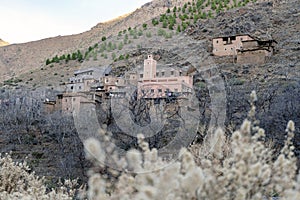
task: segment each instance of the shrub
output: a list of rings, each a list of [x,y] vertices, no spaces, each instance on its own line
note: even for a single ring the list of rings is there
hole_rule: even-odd
[[[165,28],[167,28],[168,24],[166,19],[165,21],[164,19],[162,27]]]
[[[143,31],[141,30],[138,31],[138,36],[142,36],[143,35]]]
[[[173,35],[171,31],[170,33],[167,33],[164,35],[166,39],[168,39],[172,38]]]
[[[177,7],[175,6],[173,9],[174,14],[177,10]]]
[[[112,53],[112,60],[115,60],[116,58],[116,54],[114,53]]]
[[[119,172],[113,169],[106,168],[107,172],[111,174],[115,177],[114,184],[106,177],[94,171],[90,176],[88,191],[82,195],[89,199],[155,199],[221,199],[225,200],[230,199],[240,199],[244,200],[257,199],[267,199],[276,193],[283,199],[299,199],[300,195],[300,175],[297,176],[296,158],[293,152],[294,148],[291,142],[294,136],[295,126],[291,120],[287,126],[287,139],[281,151],[278,156],[272,155],[273,152],[265,142],[265,131],[257,125],[255,118],[255,107],[256,95],[254,91],[251,95],[251,109],[246,120],[243,123],[240,129],[236,131],[230,136],[226,137],[224,133],[221,129],[217,129],[214,134],[208,134],[204,140],[203,144],[194,144],[187,149],[183,148],[179,154],[181,155],[179,159],[171,163],[159,157],[155,148],[150,149],[148,144],[144,140],[143,135],[138,135],[138,143],[140,150],[131,150],[126,153],[126,158],[121,159],[115,155],[112,146],[108,146],[107,150],[104,149],[105,144],[100,144],[98,140],[91,138],[84,142],[88,159],[94,162],[95,167],[105,168],[101,162],[96,162],[107,157],[112,158],[119,167],[124,166],[128,166],[129,173],[123,172]],[[111,134],[102,129],[99,134],[107,138]],[[136,170],[146,173],[130,173]]]
[[[121,50],[122,50],[124,45],[123,44],[121,41],[118,46],[118,49]]]
[[[146,37],[151,38],[152,36],[151,32],[147,32],[146,35]]]
[[[159,21],[155,19],[152,19],[152,23],[154,27],[155,26],[159,24]]]
[[[106,39],[106,37],[104,36],[100,39],[103,41],[107,40]]]
[[[44,178],[40,178],[33,173],[29,173],[30,169],[26,162],[26,161],[18,163],[14,162],[10,154],[5,154],[4,156],[0,154],[0,199],[46,199],[48,200],[53,199],[72,200],[75,194],[75,187],[77,184],[77,180],[65,180],[61,186],[56,189],[52,188],[48,193],[46,186]]]
[[[121,54],[119,57],[119,60],[124,60],[124,55]]]
[[[162,29],[158,29],[158,36],[162,36],[166,35],[166,31]]]
[[[51,62],[48,58],[46,61],[46,65],[50,64]]]
[[[229,80],[229,84],[232,85],[242,85],[246,82],[245,81],[244,79],[237,78],[233,78]]]
[[[147,29],[147,24],[143,23],[145,24],[142,25],[144,29]]]
[[[177,31],[178,33],[181,32],[181,28],[179,24],[177,27]]]

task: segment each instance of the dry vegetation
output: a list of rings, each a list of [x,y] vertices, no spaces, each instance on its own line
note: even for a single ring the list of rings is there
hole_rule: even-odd
[[[255,110],[256,92],[251,93],[251,109],[240,129],[235,131],[230,137],[226,137],[222,130],[218,129],[214,135],[208,136],[203,144],[195,144],[186,149],[181,150],[179,159],[170,163],[158,156],[156,148],[151,150],[141,134],[138,142],[141,150],[131,150],[126,154],[126,158],[118,158],[113,148],[104,149],[105,145],[92,138],[85,141],[87,156],[94,164],[94,168],[89,173],[88,190],[82,189],[78,196],[83,199],[214,199],[260,199],[278,196],[282,199],[300,199],[300,175],[297,175],[296,158],[293,152],[294,148],[292,142],[296,125],[290,120],[286,128],[287,136],[285,144],[280,153],[275,156],[273,151],[265,140],[265,131],[259,127],[255,117]],[[43,181],[34,175],[27,172],[29,170],[25,163],[13,163],[9,155],[0,158],[0,199],[72,199],[74,194],[74,182],[66,181],[67,185],[47,193]],[[102,165],[100,160],[115,158],[115,163],[124,170],[120,172]],[[108,140],[110,139],[107,131],[103,130],[99,133]],[[99,173],[99,169],[107,169],[106,174]],[[166,166],[158,171],[161,166]]]

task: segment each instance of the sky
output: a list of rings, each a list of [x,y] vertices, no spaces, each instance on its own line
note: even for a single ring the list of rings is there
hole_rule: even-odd
[[[60,35],[66,35],[75,34],[90,30],[94,26],[100,22],[104,22],[135,10],[151,0],[0,0],[0,38],[10,44],[27,42]]]

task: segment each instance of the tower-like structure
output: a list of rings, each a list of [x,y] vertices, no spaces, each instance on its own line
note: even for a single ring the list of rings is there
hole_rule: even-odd
[[[156,78],[156,67],[157,63],[156,60],[154,60],[152,55],[148,55],[148,57],[145,61],[144,59],[144,70],[143,79],[152,79]]]

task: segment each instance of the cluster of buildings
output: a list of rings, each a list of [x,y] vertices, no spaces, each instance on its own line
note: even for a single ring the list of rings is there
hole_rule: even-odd
[[[212,53],[216,56],[233,56],[238,64],[261,64],[265,63],[267,59],[273,55],[274,49],[277,42],[274,40],[265,40],[259,39],[249,35],[245,34],[246,35],[236,35],[232,36],[220,37],[213,38],[213,51]]]
[[[93,67],[79,70],[74,72],[74,76],[70,78],[68,83],[65,83],[66,88],[64,93],[57,95],[56,100],[45,102],[46,110],[50,112],[58,110],[70,113],[79,108],[80,104],[87,103],[93,103],[91,104],[101,103],[111,98],[124,98],[129,91],[129,87],[136,87],[136,99],[157,100],[175,98],[186,98],[192,93],[193,83],[193,74],[180,68],[163,67],[158,70],[157,62],[152,55],[148,55],[144,62],[143,70],[139,70],[126,73],[123,77],[118,77],[111,75],[112,67]],[[238,35],[213,38],[212,42],[213,46],[213,55],[218,56],[233,56],[236,62],[240,64],[260,64],[265,63],[268,58],[273,55],[276,40],[262,40],[246,34],[244,35]]]
[[[123,77],[118,77],[111,75],[111,67],[94,67],[75,71],[74,74],[65,85],[65,92],[58,95],[54,101],[45,101],[44,103],[47,111],[52,112],[58,110],[71,113],[79,108],[81,103],[93,103],[91,104],[101,103],[111,98],[124,98],[133,86],[136,88],[136,99],[158,100],[174,98],[187,98],[192,93],[193,81],[193,75],[181,69],[172,68],[170,67],[158,69],[156,60],[154,60],[153,55],[148,55],[144,62],[143,70],[139,70],[126,73]]]

